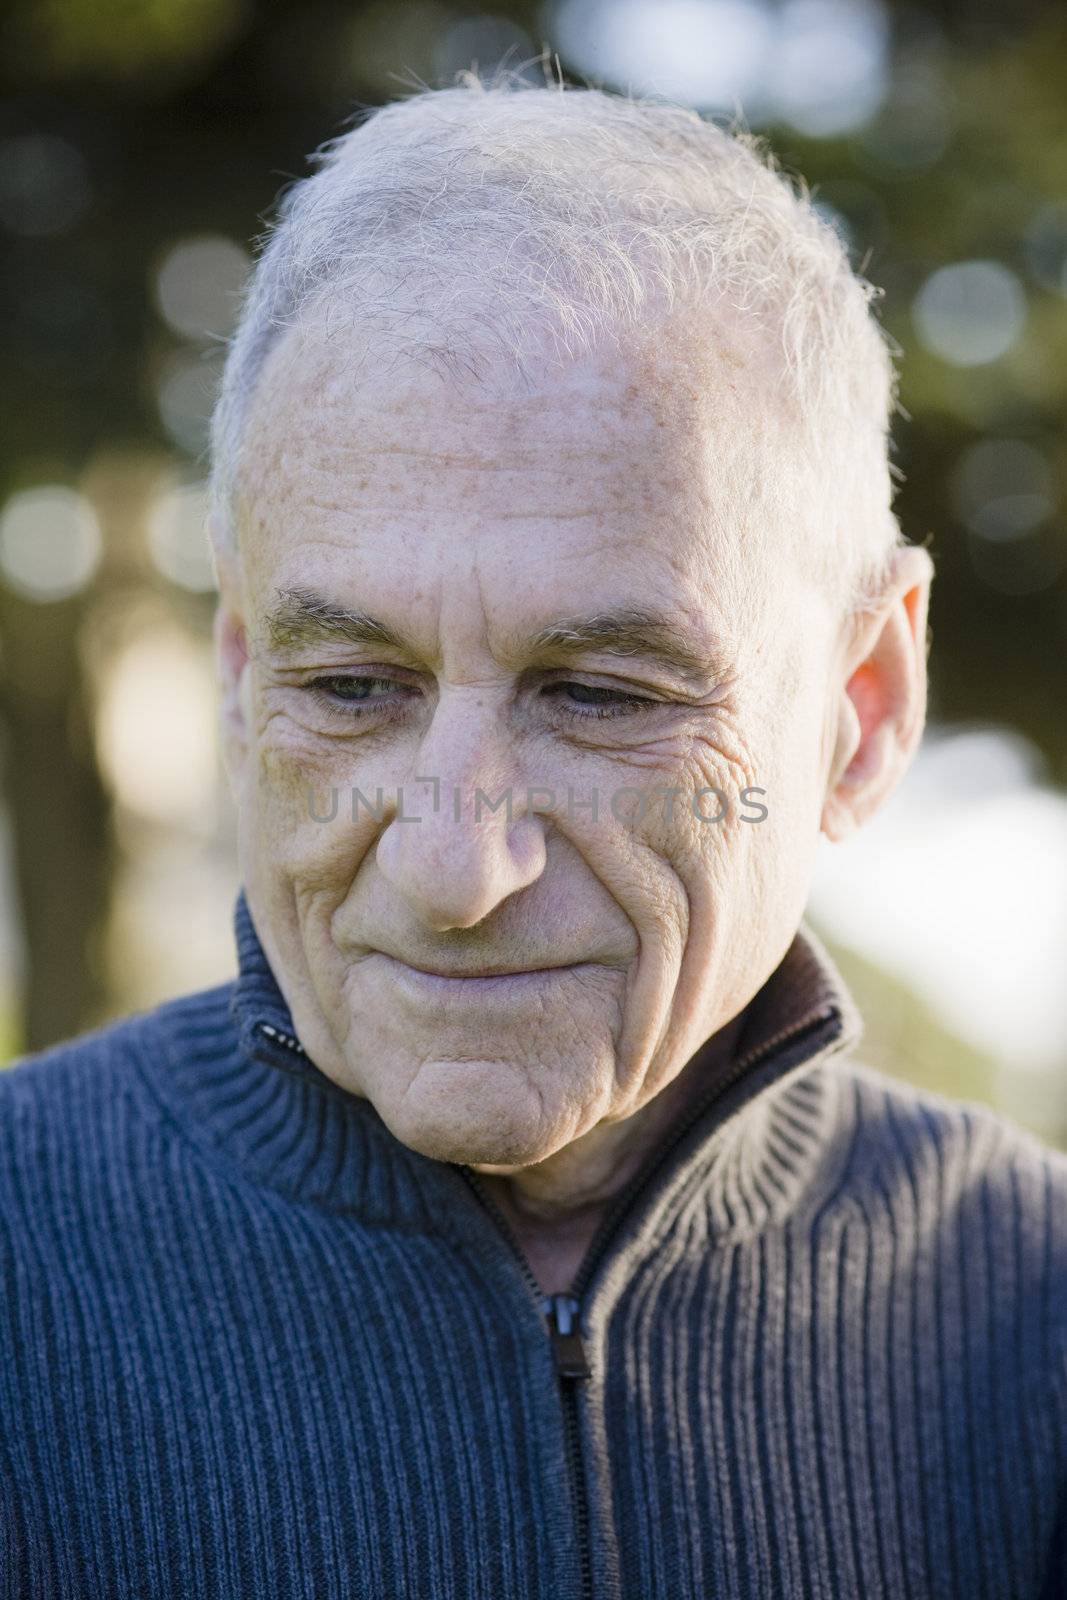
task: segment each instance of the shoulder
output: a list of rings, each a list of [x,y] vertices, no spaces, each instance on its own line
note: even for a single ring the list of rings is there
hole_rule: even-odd
[[[919,1177],[934,1169],[938,1174],[945,1198],[959,1194],[977,1182],[1036,1184],[1061,1211],[1061,1221],[1067,1225],[1067,1153],[1050,1145],[1009,1116],[976,1099],[956,1098],[918,1087],[854,1058],[830,1068],[840,1076],[846,1122],[853,1145],[851,1166],[854,1177]]]
[[[98,1181],[113,1182],[147,1142],[165,1135],[166,1114],[152,1087],[153,1075],[186,1031],[226,1024],[231,984],[163,1004],[151,1011],[136,1014],[15,1062],[0,1071],[0,1225],[34,1216],[42,1208],[69,1209],[75,1191],[84,1192]]]
[[[976,1099],[957,1099],[912,1085],[853,1058],[830,1068],[840,1077],[841,1131],[848,1141],[847,1186],[850,1193],[872,1196],[904,1189],[940,1213],[951,1213],[976,1203],[992,1209],[1023,1229],[1054,1237],[1067,1250],[1067,1154],[1046,1143],[1005,1114]]]
[[[1067,1354],[1067,1155],[987,1104],[923,1090],[852,1058],[828,1066],[838,1077],[839,1105],[835,1199],[888,1239],[897,1253],[922,1262],[955,1262],[965,1286],[984,1286],[1006,1298],[1021,1297]]]

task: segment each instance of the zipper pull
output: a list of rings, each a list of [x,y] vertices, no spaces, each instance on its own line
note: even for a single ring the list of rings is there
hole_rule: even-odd
[[[563,1293],[543,1297],[541,1308],[548,1321],[557,1373],[560,1378],[575,1379],[587,1379],[592,1376],[582,1341],[579,1323],[579,1300]]]

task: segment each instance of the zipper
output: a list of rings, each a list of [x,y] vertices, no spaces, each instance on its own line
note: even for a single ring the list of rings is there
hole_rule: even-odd
[[[546,1297],[560,1384],[564,1445],[572,1503],[579,1562],[579,1600],[593,1600],[593,1583],[589,1504],[581,1449],[578,1382],[591,1376],[580,1334],[578,1319],[579,1301],[569,1294]]]
[[[276,1028],[270,1024],[263,1022],[257,1025],[257,1031],[269,1040],[281,1045],[291,1052],[307,1058],[307,1054],[303,1047],[294,1036]]]
[[[586,1379],[591,1377],[578,1319],[579,1302],[575,1297],[565,1294],[555,1294],[543,1297],[541,1308],[549,1323],[557,1374],[562,1379]]]
[[[589,1532],[589,1506],[582,1459],[578,1402],[578,1385],[592,1376],[582,1336],[580,1300],[572,1294],[545,1295],[507,1218],[483,1185],[480,1175],[462,1164],[452,1164],[495,1222],[546,1320],[559,1387],[562,1412],[564,1451],[579,1556],[580,1586],[576,1600],[593,1600],[591,1543]]]

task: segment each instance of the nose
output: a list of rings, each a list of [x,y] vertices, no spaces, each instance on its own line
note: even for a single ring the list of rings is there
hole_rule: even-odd
[[[429,930],[438,932],[475,927],[504,901],[535,881],[544,870],[547,856],[544,823],[538,814],[525,814],[526,792],[508,780],[509,765],[493,747],[492,733],[445,706],[445,695],[436,708],[433,727],[422,742],[415,772],[427,776],[404,789],[402,808],[398,808],[378,841],[375,860],[384,877]]]

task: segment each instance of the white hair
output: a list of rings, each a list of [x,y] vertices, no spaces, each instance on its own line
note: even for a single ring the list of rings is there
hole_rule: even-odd
[[[686,109],[585,89],[531,86],[515,74],[485,82],[467,73],[454,88],[420,91],[372,113],[317,152],[315,173],[288,188],[258,261],[231,345],[212,426],[212,498],[220,545],[234,544],[233,505],[246,419],[263,363],[285,330],[317,310],[332,333],[344,322],[377,332],[376,350],[389,349],[463,379],[502,361],[520,365],[548,336],[564,358],[650,328],[664,314],[699,315],[713,297],[766,327],[781,360],[781,391],[799,422],[806,468],[823,480],[829,559],[847,605],[860,605],[880,590],[902,536],[891,506],[890,426],[896,403],[896,379],[890,345],[871,309],[878,291],[853,271],[837,231],[817,212],[802,181],[786,178],[762,143],[744,130],[723,128]]]

